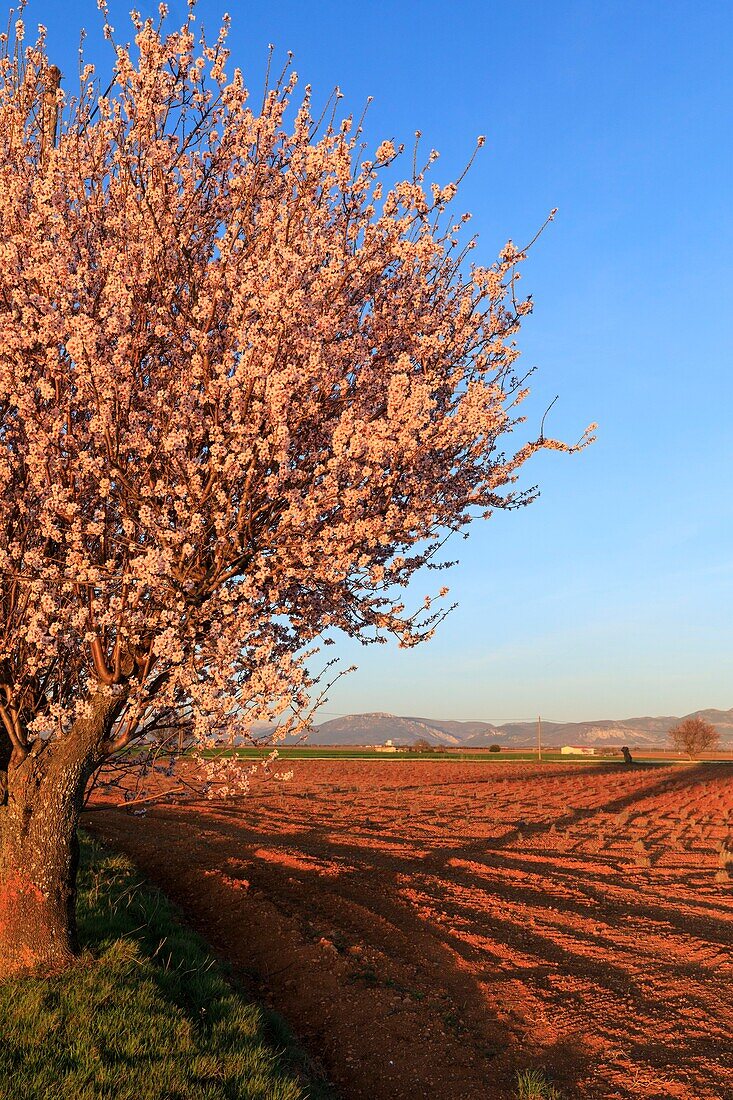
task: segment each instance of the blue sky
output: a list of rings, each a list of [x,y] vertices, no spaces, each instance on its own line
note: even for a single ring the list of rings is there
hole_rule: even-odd
[[[462,562],[445,578],[460,605],[430,644],[413,651],[339,644],[337,653],[360,669],[334,687],[323,717],[369,709],[447,718],[545,717],[563,719],[685,713],[701,707],[733,707],[733,509],[731,479],[733,220],[731,213],[733,93],[730,71],[733,5],[724,1],[516,3],[512,0],[459,2],[245,3],[200,0],[197,16],[213,31],[223,10],[232,14],[231,50],[253,88],[261,87],[268,42],[295,53],[295,69],[323,100],[337,83],[354,112],[373,94],[366,134],[375,146],[385,137],[408,144],[419,127],[426,146],[441,150],[435,179],[447,183],[459,173],[479,133],[488,140],[458,199],[481,237],[475,259],[490,262],[508,237],[525,244],[554,206],[560,213],[533,250],[523,278],[537,305],[520,338],[524,365],[538,367],[526,413],[534,423],[557,392],[547,429],[573,440],[591,420],[600,422],[598,442],[580,456],[542,455],[526,470],[525,483],[539,482],[543,495],[532,507],[473,525],[471,539],[454,547]],[[48,25],[50,53],[65,73],[75,73],[79,26],[87,26],[89,57],[100,57],[96,0],[31,0],[26,20]],[[111,2],[112,21],[121,37],[131,3]],[[174,1],[171,14],[180,21],[186,5]],[[435,574],[415,591],[429,592]]]

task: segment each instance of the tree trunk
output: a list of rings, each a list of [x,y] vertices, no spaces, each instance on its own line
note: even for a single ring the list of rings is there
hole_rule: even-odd
[[[112,700],[101,695],[93,698],[93,716],[78,722],[63,741],[42,745],[39,741],[18,767],[10,765],[7,775],[7,804],[0,807],[0,980],[37,970],[56,971],[71,963],[78,950],[75,915],[78,850],[77,827],[87,781],[99,759],[101,745],[114,709]]]

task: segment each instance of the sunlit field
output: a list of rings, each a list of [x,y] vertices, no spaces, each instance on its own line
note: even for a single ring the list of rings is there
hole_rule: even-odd
[[[308,760],[290,762],[292,781],[261,780],[243,801],[151,807],[144,829],[124,810],[101,810],[88,815],[89,827],[132,855],[177,901],[222,954],[256,974],[260,992],[298,1023],[307,1042],[324,1057],[329,1075],[351,1097],[459,1096],[464,1100],[517,1096],[517,1073],[535,1069],[566,1098],[718,1100],[733,1089],[733,1069],[724,1059],[733,1019],[731,993],[733,914],[730,907],[733,774],[729,764],[627,768],[611,765]]]

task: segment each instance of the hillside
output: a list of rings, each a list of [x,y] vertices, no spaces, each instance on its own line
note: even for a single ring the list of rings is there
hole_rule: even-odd
[[[400,746],[423,739],[435,745],[470,747],[483,747],[496,743],[513,748],[536,744],[537,721],[493,723],[482,721],[456,721],[408,716],[398,716],[383,711],[339,717],[315,726],[308,739],[310,745],[379,745],[391,741]],[[651,717],[647,716],[622,720],[605,719],[570,723],[542,722],[542,743],[549,747],[565,745],[619,746],[625,744],[642,748],[665,745],[668,730],[682,718],[671,716]],[[682,717],[700,716],[713,723],[719,731],[724,745],[733,745],[733,710],[704,709]]]

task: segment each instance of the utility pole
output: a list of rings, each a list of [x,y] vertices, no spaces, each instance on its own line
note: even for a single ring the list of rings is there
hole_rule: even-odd
[[[542,758],[541,737],[541,717],[538,716],[537,723],[537,744],[538,762],[541,762]]]

